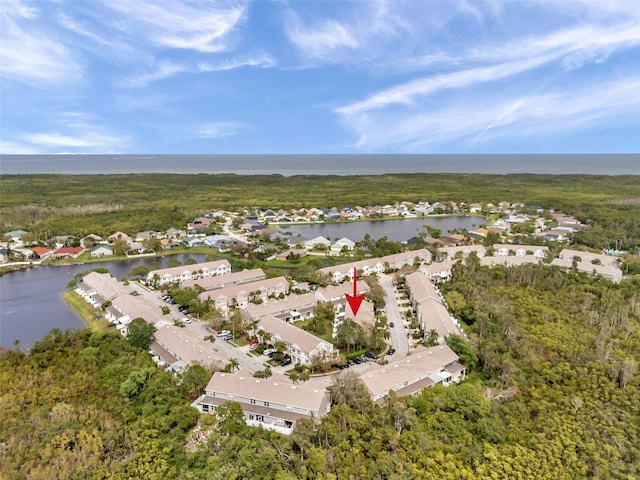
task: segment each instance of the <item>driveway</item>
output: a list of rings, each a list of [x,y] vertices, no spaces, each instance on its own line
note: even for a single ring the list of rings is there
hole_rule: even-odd
[[[403,319],[400,313],[396,299],[395,292],[393,285],[392,277],[388,275],[380,275],[379,282],[385,293],[385,306],[387,319],[389,324],[394,323],[394,327],[390,327],[392,345],[396,349],[396,353],[402,355],[407,355],[409,349],[407,339],[407,335],[403,323]]]

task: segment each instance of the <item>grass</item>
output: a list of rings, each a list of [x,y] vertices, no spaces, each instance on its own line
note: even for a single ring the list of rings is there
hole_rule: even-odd
[[[332,336],[332,332],[330,331],[325,332],[323,335],[318,335],[313,332],[309,331],[308,332],[319,338],[331,344],[334,344],[334,340]],[[304,328],[311,323],[312,319],[305,319],[307,320],[296,321],[293,325],[303,330],[308,331]]]
[[[115,329],[104,317],[102,313],[97,309],[95,309],[82,298],[79,294],[74,291],[69,290],[64,292],[63,293],[63,297],[72,310],[84,319],[87,323],[92,331],[97,332],[103,332]],[[96,316],[97,313],[100,316]]]

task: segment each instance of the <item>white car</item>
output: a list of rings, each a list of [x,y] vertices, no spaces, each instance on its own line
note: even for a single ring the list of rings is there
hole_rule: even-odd
[[[185,318],[182,318],[181,322],[184,324],[191,324],[192,322],[193,321],[189,318],[187,317],[183,317]]]
[[[219,332],[218,331],[217,337],[223,337],[230,334],[231,332],[227,330],[223,330]]]
[[[265,351],[264,349],[263,355],[268,356],[271,354],[276,352],[276,350],[274,349],[266,349]]]

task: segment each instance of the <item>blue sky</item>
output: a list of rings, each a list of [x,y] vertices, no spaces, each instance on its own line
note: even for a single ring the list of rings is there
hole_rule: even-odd
[[[2,0],[0,38],[0,153],[583,153],[640,153],[640,4],[636,1],[512,1],[372,1],[346,2],[280,1],[238,2],[78,0]]]

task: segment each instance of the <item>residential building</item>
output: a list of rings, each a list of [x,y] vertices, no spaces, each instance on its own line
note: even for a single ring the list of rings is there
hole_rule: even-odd
[[[372,258],[365,260],[323,268],[317,271],[321,273],[329,275],[332,281],[337,282],[341,282],[346,278],[353,279],[354,270],[355,268],[359,276],[367,276],[375,274],[380,274],[384,273],[384,264],[379,258]]]
[[[215,276],[231,273],[231,266],[227,259],[210,262],[193,264],[150,271],[146,278],[149,283],[155,281],[160,284],[205,278]]]
[[[485,247],[480,245],[469,245],[467,246],[454,246],[442,247],[438,249],[439,254],[445,258],[450,260],[456,258],[456,255],[460,255],[464,258],[468,257],[470,253],[474,252],[479,257],[484,257],[486,253]]]
[[[417,314],[420,327],[425,334],[434,329],[438,334],[439,343],[443,343],[445,338],[449,335],[453,334],[462,335],[463,333],[459,326],[458,322],[452,317],[441,294],[431,282],[427,276],[419,272],[415,272],[406,276],[406,284],[409,290],[409,297]]]
[[[305,250],[311,250],[319,247],[323,249],[329,249],[331,246],[331,241],[326,238],[322,236],[318,236],[313,239],[309,240],[304,243]]]
[[[54,251],[53,256],[56,258],[76,258],[80,256],[85,251],[84,247],[62,247]]]
[[[385,267],[393,270],[401,268],[408,265],[415,265],[425,263],[430,263],[432,259],[432,255],[430,251],[426,249],[420,249],[418,250],[411,250],[381,257],[380,260]]]
[[[245,420],[248,425],[276,431],[283,434],[291,434],[296,422],[301,419],[310,419],[317,422],[329,412],[331,403],[329,393],[326,389],[305,384],[301,385],[294,385],[285,376],[278,374],[273,374],[269,379],[258,379],[251,377],[246,377],[238,373],[234,374],[215,373],[206,388],[205,393],[192,404],[202,412],[214,412],[217,407],[227,402],[237,402],[243,410]]]
[[[275,278],[259,280],[254,282],[228,286],[223,288],[213,290],[205,291],[199,294],[198,297],[201,301],[213,300],[215,307],[223,312],[228,311],[229,307],[236,307],[242,309],[247,309],[249,302],[262,303],[267,301],[269,297],[278,297],[287,295],[289,291],[289,281],[284,277],[277,277]]]
[[[508,256],[498,256],[484,257],[480,258],[480,265],[487,266],[491,267],[497,265],[502,265],[510,267],[513,266],[517,266],[525,264],[533,264],[540,263],[543,258],[535,255],[531,255],[517,256],[510,255]]]
[[[206,291],[222,288],[234,285],[249,283],[265,279],[266,276],[263,270],[258,268],[259,269],[247,269],[240,271],[217,276],[182,281],[181,286],[184,288],[189,288],[197,285]]]
[[[590,262],[582,261],[575,262],[575,268],[577,271],[586,273],[590,275],[598,275],[603,277],[616,283],[620,282],[622,278],[622,270],[617,267],[613,267],[609,265],[604,265],[594,264]],[[573,260],[557,258],[551,262],[551,265],[559,267],[566,270],[574,268],[574,264]]]
[[[619,264],[619,260],[618,257],[608,255],[570,249],[565,248],[559,253],[559,258],[563,260],[573,261],[574,258],[578,258],[580,262],[591,263],[617,268]]]
[[[294,363],[298,363],[310,365],[314,358],[319,358],[329,360],[337,357],[338,353],[332,344],[323,340],[308,332],[276,317],[268,315],[259,319],[257,330],[263,330],[271,335],[271,343],[278,341],[285,342],[287,349],[287,353],[291,358]]]
[[[386,365],[370,364],[368,369],[362,374],[360,378],[370,395],[373,401],[380,403],[389,392],[394,391],[396,395],[401,397],[417,394],[425,388],[440,384],[447,386],[464,378],[467,369],[459,361],[458,355],[446,345],[427,348],[419,345],[410,355],[392,360]]]
[[[118,240],[123,240],[128,244],[132,243],[133,239],[125,233],[118,231],[107,238],[110,243],[114,243]]]
[[[274,316],[286,322],[292,323],[312,317],[318,302],[315,296],[311,292],[299,295],[290,295],[282,299],[271,299],[259,305],[249,304],[247,310],[248,314],[255,320],[267,316]]]
[[[93,234],[89,234],[80,240],[80,244],[87,249],[92,247],[103,240],[100,236]]]
[[[112,246],[100,244],[99,245],[95,245],[91,250],[91,254],[90,252],[91,257],[96,258],[108,256],[112,256],[114,253]]]
[[[165,363],[169,365],[174,372],[181,372],[190,365],[199,364],[207,368],[215,368],[222,369],[229,359],[228,355],[224,351],[214,348],[213,344],[206,340],[201,340],[187,329],[176,327],[172,325],[166,325],[157,329],[154,333],[153,339],[150,345],[150,350],[154,353]]]
[[[453,265],[458,261],[454,259],[448,259],[441,262],[434,262],[428,265],[421,265],[419,269],[420,272],[428,276],[431,281],[437,282],[446,280],[450,278]]]
[[[522,257],[527,255],[531,255],[540,258],[545,258],[549,251],[548,246],[529,245],[499,244],[493,244],[494,256],[515,256]]]
[[[34,256],[43,260],[49,257],[53,254],[53,251],[48,248],[44,247],[34,247],[30,249],[33,252]]]
[[[343,237],[337,241],[332,245],[331,245],[329,254],[334,256],[341,255],[345,251],[349,252],[354,250],[355,246],[355,242],[345,237]]]

